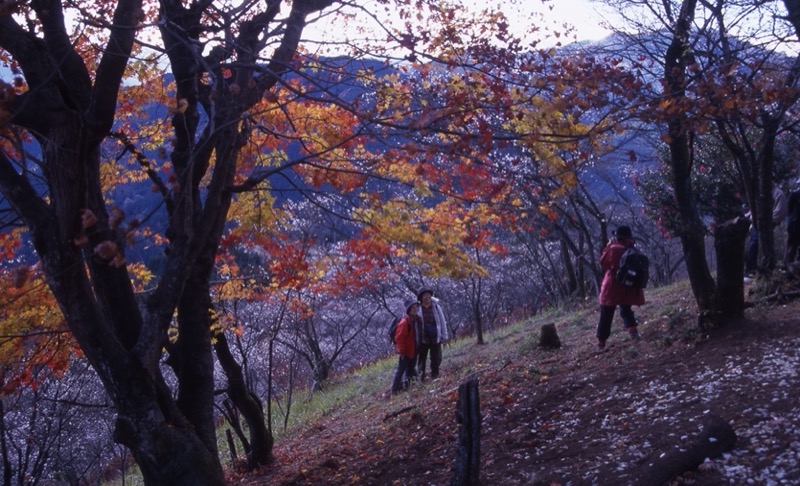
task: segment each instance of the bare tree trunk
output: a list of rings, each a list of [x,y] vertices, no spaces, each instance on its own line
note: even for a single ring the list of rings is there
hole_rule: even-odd
[[[562,263],[564,266],[564,272],[566,283],[566,290],[567,296],[573,296],[577,293],[578,285],[575,268],[572,262],[572,257],[567,242],[563,236],[560,240],[560,248],[562,259]]]
[[[245,454],[249,454],[251,449],[249,440],[245,434],[240,421],[240,413],[229,399],[225,399],[222,404],[223,414],[227,420],[231,428],[226,431],[229,435],[232,428],[236,435],[236,436],[240,441],[243,447]]]
[[[236,445],[231,432],[231,429],[226,429],[226,438],[232,463],[236,462],[238,455],[236,448]]]
[[[11,486],[12,482],[12,477],[13,471],[11,463],[9,459],[6,434],[7,434],[5,416],[5,411],[3,399],[0,399],[0,455],[2,456],[3,472],[3,486]]]
[[[140,469],[145,485],[152,486],[168,484],[172,486],[223,486],[224,479],[218,458],[215,453],[210,452],[191,428],[168,427],[163,421],[150,419],[150,413],[144,410],[134,428],[128,420],[117,420],[113,439],[129,447]]]
[[[176,342],[169,347],[168,361],[179,378],[177,404],[182,413],[191,423],[209,450],[216,454],[217,450],[216,431],[214,425],[214,370],[212,350],[211,319],[211,300],[209,294],[208,279],[194,272],[187,284],[178,306],[178,336]]]
[[[483,333],[484,329],[483,316],[481,303],[482,293],[482,285],[483,281],[481,277],[477,277],[476,279],[473,279],[473,297],[472,302],[473,312],[473,316],[475,320],[476,332],[476,341],[478,345],[484,345],[485,341]]]
[[[274,441],[271,431],[267,427],[263,409],[254,394],[248,389],[244,380],[241,367],[236,361],[231,353],[224,333],[219,333],[214,347],[219,361],[226,375],[228,382],[227,392],[230,399],[241,413],[247,424],[250,435],[250,451],[248,457],[248,467],[253,468],[271,463],[272,458],[272,452]]]
[[[665,80],[668,91],[665,95],[675,101],[668,123],[670,162],[674,178],[674,190],[676,201],[681,218],[682,226],[679,232],[688,273],[693,292],[701,313],[713,312],[715,285],[705,255],[705,230],[695,206],[691,177],[692,158],[688,128],[689,121],[680,106],[685,102],[686,74],[690,51],[687,41],[694,17],[697,0],[684,0],[674,29],[674,37],[665,54]]]

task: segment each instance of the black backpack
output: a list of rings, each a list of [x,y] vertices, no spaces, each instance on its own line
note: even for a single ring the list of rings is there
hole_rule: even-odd
[[[624,286],[645,289],[649,279],[649,258],[636,248],[630,245],[623,253],[620,260],[620,265],[615,276],[617,281]]]
[[[395,334],[397,327],[398,324],[400,320],[400,317],[396,317],[392,318],[388,327],[388,331],[390,342],[395,345]]]

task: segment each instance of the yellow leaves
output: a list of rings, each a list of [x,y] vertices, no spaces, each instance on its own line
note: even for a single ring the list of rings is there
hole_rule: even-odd
[[[215,290],[215,297],[222,301],[233,301],[252,298],[254,294],[253,291],[258,288],[253,286],[251,280],[243,278],[239,275],[237,269],[237,273],[230,274],[226,274],[222,284],[217,286]],[[220,270],[224,272],[225,269]]]
[[[395,199],[386,202],[378,208],[360,211],[359,215],[369,221],[369,232],[372,238],[384,241],[391,247],[392,254],[407,261],[409,265],[421,268],[427,275],[434,276],[448,275],[458,278],[470,275],[485,275],[485,270],[471,259],[469,249],[474,246],[484,246],[489,245],[483,237],[472,232],[473,223],[476,228],[480,219],[491,217],[480,207],[469,209],[460,208],[454,201],[444,201],[433,207],[428,207],[406,200]]]
[[[47,374],[59,376],[67,369],[74,344],[63,326],[63,318],[55,301],[43,279],[38,267],[19,266],[0,268],[0,288],[5,289],[0,297],[0,334],[7,337],[0,342],[0,366],[4,371],[4,381],[0,390],[0,397],[20,386],[36,386],[36,382]]]
[[[148,284],[153,280],[154,276],[147,266],[140,262],[134,262],[128,265],[127,269],[137,291],[141,291],[145,290]]]
[[[273,206],[275,201],[274,198],[269,191],[255,191],[238,194],[232,201],[230,211],[231,219],[238,222],[239,226],[238,231],[259,233],[270,230],[279,216]]]
[[[398,74],[392,74],[382,78],[382,83],[377,89],[375,94],[376,100],[376,104],[375,108],[378,113],[391,113],[389,121],[403,121],[406,111],[414,100],[414,98],[409,87],[406,83],[401,82]]]

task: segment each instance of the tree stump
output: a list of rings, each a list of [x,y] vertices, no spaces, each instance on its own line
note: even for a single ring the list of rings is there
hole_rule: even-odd
[[[473,377],[459,386],[456,416],[457,420],[460,424],[459,433],[459,445],[456,458],[454,474],[449,486],[474,486],[480,484],[480,440],[481,422],[478,386],[478,381],[477,377]]]
[[[554,323],[550,323],[542,325],[540,337],[539,346],[546,349],[559,349],[561,346],[560,339],[557,333],[556,327]]]
[[[714,231],[715,243],[715,250],[717,261],[717,287],[715,307],[722,318],[737,318],[744,315],[744,288],[743,284],[744,272],[744,262],[743,258],[749,225],[749,221],[743,218],[737,218],[717,226]]]

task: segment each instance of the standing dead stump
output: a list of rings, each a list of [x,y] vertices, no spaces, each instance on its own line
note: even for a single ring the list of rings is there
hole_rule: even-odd
[[[454,475],[450,483],[451,486],[472,486],[480,484],[480,440],[481,422],[478,385],[478,379],[473,377],[459,386],[456,416],[457,420],[460,424],[459,433],[459,445],[456,459]]]
[[[542,325],[540,337],[539,346],[546,349],[559,349],[561,346],[560,339],[557,333],[556,326],[552,323]]]
[[[749,226],[749,221],[743,218],[738,218],[716,226],[714,232],[717,263],[717,287],[715,308],[719,310],[721,318],[737,318],[743,316],[745,307],[743,282],[744,274],[744,264],[743,257]]]

